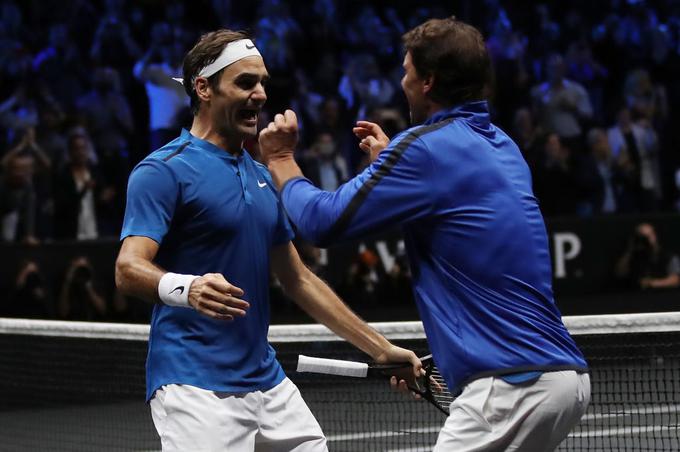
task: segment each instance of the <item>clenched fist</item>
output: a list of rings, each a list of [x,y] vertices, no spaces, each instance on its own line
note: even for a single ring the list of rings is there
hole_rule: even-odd
[[[298,142],[298,124],[296,114],[291,110],[287,110],[282,114],[277,114],[272,122],[264,129],[260,132],[259,139],[260,152],[267,163],[277,160],[282,160],[293,159],[293,154]]]

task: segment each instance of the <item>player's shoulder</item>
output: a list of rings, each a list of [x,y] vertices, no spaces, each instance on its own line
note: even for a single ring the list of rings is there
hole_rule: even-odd
[[[395,146],[406,147],[417,149],[427,150],[430,148],[431,142],[440,140],[443,137],[451,135],[446,131],[447,127],[455,127],[455,122],[452,118],[448,118],[429,124],[424,124],[413,126],[403,131],[394,137],[392,141]]]
[[[186,157],[195,146],[190,139],[181,136],[166,144],[157,150],[148,155],[146,159],[162,162],[168,164],[174,164],[173,160],[177,161],[177,158]]]
[[[140,162],[141,164],[166,167],[175,171],[181,170],[181,168],[201,154],[192,141],[180,137],[163,146],[157,150],[151,153]]]
[[[188,155],[192,153],[192,145],[190,141],[181,139],[181,137],[168,143],[157,150],[150,153],[135,166],[130,177],[137,176],[138,180],[140,177],[157,179],[159,178],[168,178],[176,181],[182,178],[182,174],[186,172],[186,162]]]

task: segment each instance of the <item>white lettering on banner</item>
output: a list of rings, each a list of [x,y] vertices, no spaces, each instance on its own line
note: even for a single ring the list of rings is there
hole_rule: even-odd
[[[553,233],[554,255],[554,270],[555,278],[564,278],[567,276],[566,271],[566,261],[571,260],[577,257],[581,250],[581,241],[576,234],[569,232]]]

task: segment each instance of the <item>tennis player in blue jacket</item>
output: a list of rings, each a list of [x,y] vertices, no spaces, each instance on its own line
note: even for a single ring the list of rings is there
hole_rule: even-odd
[[[579,421],[590,400],[590,385],[586,362],[565,327],[553,299],[551,265],[545,224],[532,189],[530,171],[514,141],[491,123],[485,96],[492,79],[490,60],[481,34],[473,27],[455,19],[431,19],[404,35],[405,53],[402,87],[408,100],[413,127],[389,140],[377,124],[359,121],[354,131],[373,161],[367,169],[333,192],[321,191],[303,176],[292,157],[297,141],[297,120],[292,110],[280,115],[260,134],[259,142],[287,213],[302,237],[324,246],[371,234],[399,223],[402,227],[412,269],[414,294],[434,359],[450,388],[461,392],[450,408],[450,415],[437,440],[436,451],[554,450]]]

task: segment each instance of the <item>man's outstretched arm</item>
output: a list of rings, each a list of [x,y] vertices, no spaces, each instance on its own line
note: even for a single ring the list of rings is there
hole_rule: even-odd
[[[332,289],[305,266],[291,242],[275,247],[272,251],[272,270],[281,283],[286,294],[290,297],[306,312],[313,318],[370,356],[374,361],[382,363],[388,363],[411,362],[418,376],[423,365],[413,352],[391,344],[386,338],[372,328],[359,317],[334,293]]]

